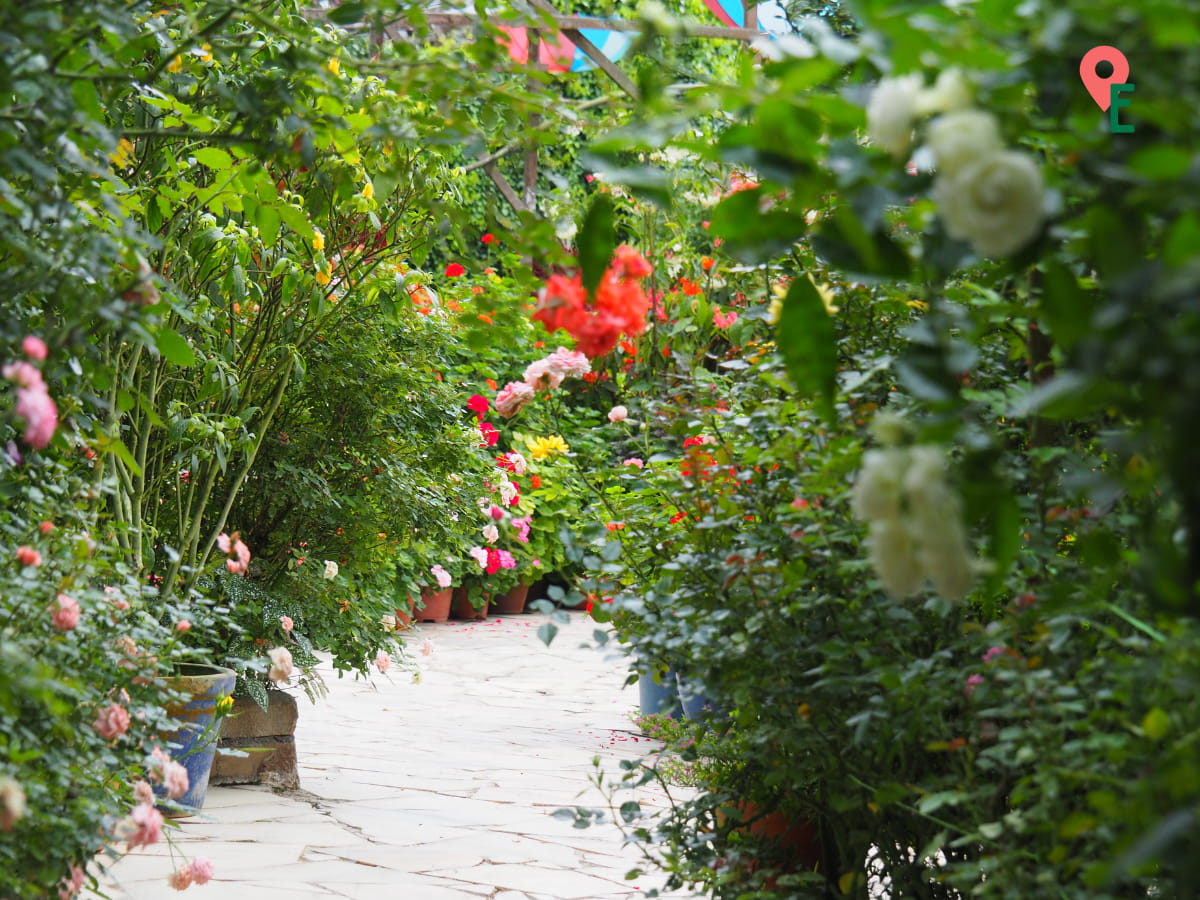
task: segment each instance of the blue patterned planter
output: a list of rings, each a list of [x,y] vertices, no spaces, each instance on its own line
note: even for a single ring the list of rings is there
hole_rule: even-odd
[[[712,706],[707,696],[700,692],[699,684],[695,680],[687,678],[676,673],[678,692],[683,713],[689,720],[697,720],[705,717],[713,711]]]
[[[680,718],[684,713],[681,705],[674,670],[668,670],[664,673],[658,673],[639,671],[638,686],[639,690],[640,710],[643,715],[662,713],[668,714],[673,718]]]
[[[189,791],[174,801],[174,805],[163,810],[167,814],[177,816],[192,815],[203,807],[220,731],[215,725],[217,703],[233,691],[237,676],[233,670],[213,665],[199,664],[181,664],[178,675],[166,679],[167,687],[185,697],[167,707],[167,713],[181,725],[178,729],[165,737],[166,749],[172,760],[181,764],[188,770]],[[160,796],[166,796],[159,788]]]

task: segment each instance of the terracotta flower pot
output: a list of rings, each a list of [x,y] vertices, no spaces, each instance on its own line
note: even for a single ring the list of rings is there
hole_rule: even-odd
[[[473,606],[469,599],[468,590],[464,587],[459,587],[453,591],[453,618],[470,620],[487,618],[489,606],[487,601],[479,608]]]
[[[413,616],[418,621],[440,623],[446,622],[450,614],[453,592],[451,588],[437,589],[427,588],[422,591],[421,598],[424,604],[422,608],[414,609]]]
[[[520,584],[495,599],[495,613],[503,615],[513,615],[523,613],[530,589],[530,585]]]
[[[413,612],[415,604],[411,596],[407,596],[403,602],[403,606],[395,607],[396,630],[401,630],[409,628],[412,624],[413,620]]]
[[[751,872],[760,866],[788,873],[802,871],[826,872],[820,829],[817,823],[804,818],[799,814],[776,811],[764,814],[754,802],[741,801],[734,804],[738,820],[745,824],[735,825],[733,829],[765,842],[771,849],[747,865]],[[734,816],[721,809],[717,809],[717,822],[722,825]],[[775,880],[772,876],[767,883],[769,888],[774,888]]]

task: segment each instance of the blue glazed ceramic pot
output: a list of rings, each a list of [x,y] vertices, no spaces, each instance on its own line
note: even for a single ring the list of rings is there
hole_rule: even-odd
[[[232,669],[206,664],[181,664],[177,675],[166,679],[167,687],[183,697],[167,706],[167,714],[179,723],[179,728],[165,737],[166,748],[172,760],[181,764],[188,770],[189,790],[175,801],[176,806],[163,810],[167,814],[175,816],[191,815],[203,807],[219,736],[219,729],[216,725],[217,704],[223,698],[233,693],[237,675]]]

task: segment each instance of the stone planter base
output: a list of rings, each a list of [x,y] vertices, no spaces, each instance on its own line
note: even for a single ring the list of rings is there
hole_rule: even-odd
[[[215,785],[246,784],[264,784],[278,789],[295,790],[299,785],[294,735],[298,712],[295,698],[285,692],[271,690],[268,711],[264,712],[252,698],[236,697],[232,711],[222,722],[221,736],[210,782]],[[247,755],[230,755],[223,750],[237,750]]]

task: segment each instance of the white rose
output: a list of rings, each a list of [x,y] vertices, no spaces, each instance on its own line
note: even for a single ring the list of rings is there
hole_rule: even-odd
[[[897,518],[900,513],[901,486],[908,463],[908,452],[903,447],[867,451],[864,455],[862,466],[854,490],[853,498],[855,515],[860,519],[866,521]]]
[[[490,523],[482,529],[482,535],[487,543],[493,544],[499,539],[499,534],[497,526],[494,523]]]
[[[339,567],[337,563],[327,559],[324,563],[324,568],[323,577],[328,580],[334,580],[338,575],[339,571]]]
[[[955,600],[960,599],[968,592],[974,579],[974,564],[960,517],[943,518],[936,532],[923,533],[918,543],[916,557],[922,569],[931,578],[938,593],[947,599]]]
[[[933,193],[948,234],[954,238],[967,240],[979,255],[993,257],[1006,256],[1020,249],[1037,235],[1043,222],[1045,200],[1042,174],[1037,164],[1029,155],[1013,151],[1001,151],[963,168],[956,173],[940,175],[935,183]]]
[[[897,156],[903,154],[910,146],[918,96],[923,88],[923,78],[918,72],[902,76],[882,79],[872,93],[866,110],[868,135],[872,143]]]
[[[962,109],[936,118],[930,122],[926,130],[926,144],[934,156],[936,169],[942,174],[955,174],[966,166],[988,157],[1004,148],[996,118],[990,113],[975,109]]]
[[[922,571],[916,560],[914,543],[906,523],[898,520],[882,519],[871,524],[868,540],[871,563],[887,591],[895,597],[908,596],[919,588],[923,579]]]
[[[944,71],[939,75],[933,87],[919,91],[916,102],[916,111],[921,115],[948,112],[965,108],[970,105],[972,98],[969,84],[959,69],[952,68]]]

